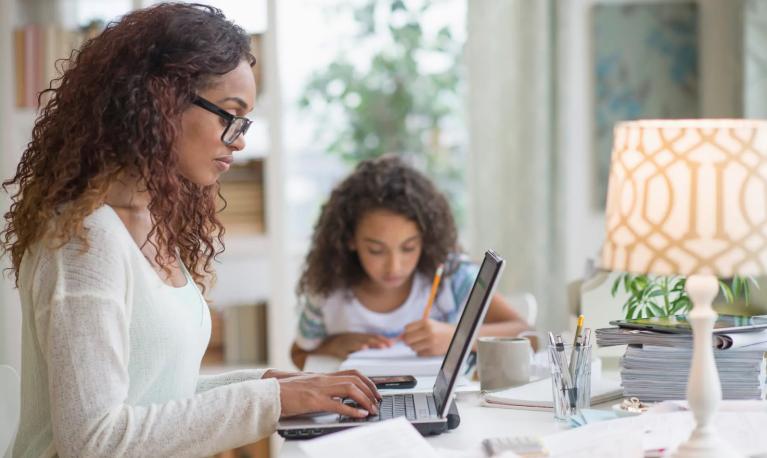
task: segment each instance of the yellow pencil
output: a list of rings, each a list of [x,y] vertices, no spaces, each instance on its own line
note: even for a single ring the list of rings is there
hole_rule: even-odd
[[[572,347],[569,365],[569,369],[572,377],[575,377],[576,363],[576,356],[582,343],[582,338],[581,334],[583,329],[584,315],[579,315],[575,332],[573,345]]]
[[[441,278],[443,271],[443,264],[440,264],[436,270],[427,304],[424,311],[423,316],[424,320],[428,319],[437,291]]]

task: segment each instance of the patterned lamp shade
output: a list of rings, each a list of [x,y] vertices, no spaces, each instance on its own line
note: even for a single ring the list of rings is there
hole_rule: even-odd
[[[736,275],[757,275],[767,273],[767,121],[745,120],[702,120],[659,120],[626,122],[618,124],[615,129],[606,211],[606,239],[602,251],[602,267],[610,270],[667,275],[709,274],[726,278]]]

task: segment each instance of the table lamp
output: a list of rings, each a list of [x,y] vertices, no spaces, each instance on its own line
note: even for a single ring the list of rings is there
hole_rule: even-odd
[[[694,120],[644,120],[619,123],[615,128],[606,209],[606,239],[602,249],[602,267],[609,270],[670,276],[677,275],[686,276],[686,290],[693,304],[688,320],[693,330],[693,354],[687,386],[687,398],[697,424],[688,440],[677,449],[677,457],[720,457],[737,456],[730,446],[719,439],[711,421],[722,396],[718,372],[715,365],[712,346],[712,331],[717,315],[710,305],[718,293],[718,277],[727,278],[737,275],[760,275],[767,272],[767,121],[731,119],[698,119]]]

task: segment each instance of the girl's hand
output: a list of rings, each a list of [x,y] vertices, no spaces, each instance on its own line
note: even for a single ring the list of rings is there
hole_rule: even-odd
[[[446,354],[448,348],[455,330],[455,326],[442,322],[430,319],[414,321],[405,326],[401,339],[420,356],[434,356]]]
[[[356,333],[343,333],[330,336],[322,343],[323,353],[332,355],[341,359],[345,359],[350,353],[364,349],[375,348],[388,348],[393,344],[393,340],[376,334]]]
[[[281,417],[317,412],[334,412],[351,417],[362,418],[370,414],[378,414],[378,404],[381,398],[372,381],[355,371],[343,371],[328,375],[322,374],[307,374],[279,379],[280,389]],[[350,399],[356,402],[359,408],[346,405],[341,401],[344,399]]]

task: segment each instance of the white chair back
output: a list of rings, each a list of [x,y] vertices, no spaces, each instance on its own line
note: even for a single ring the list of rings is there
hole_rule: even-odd
[[[537,301],[534,295],[528,292],[511,293],[507,298],[508,300],[514,308],[526,321],[531,328],[534,327],[537,319],[538,309]]]
[[[10,456],[10,448],[15,437],[19,421],[20,407],[20,379],[18,374],[11,366],[5,365],[0,365],[0,457]]]

